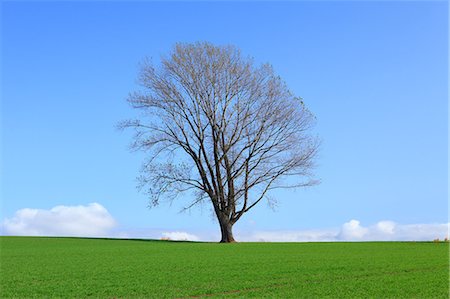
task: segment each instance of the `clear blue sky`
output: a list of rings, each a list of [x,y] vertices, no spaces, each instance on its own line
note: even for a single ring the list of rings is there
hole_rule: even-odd
[[[217,228],[207,208],[193,210],[189,213],[179,214],[180,204],[166,205],[149,210],[145,196],[137,191],[135,180],[144,154],[128,152],[131,134],[114,129],[117,122],[135,115],[125,102],[128,93],[138,88],[135,81],[139,62],[147,55],[156,60],[177,42],[209,41],[218,44],[235,44],[258,62],[269,62],[295,93],[303,98],[318,120],[316,131],[323,141],[316,174],[323,182],[312,189],[273,193],[280,203],[275,212],[262,204],[244,217],[237,228],[280,229],[303,229],[337,227],[353,218],[369,224],[388,219],[400,223],[443,223],[448,221],[447,185],[448,49],[448,5],[445,1],[379,2],[215,2],[95,2],[2,2],[2,167],[1,220],[22,208],[49,209],[58,205],[81,205],[97,202],[104,206],[124,229],[153,228],[195,230]]]

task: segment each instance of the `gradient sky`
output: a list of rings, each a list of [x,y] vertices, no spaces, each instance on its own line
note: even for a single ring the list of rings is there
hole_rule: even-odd
[[[177,42],[209,41],[218,44],[235,44],[258,62],[270,62],[295,94],[300,95],[319,121],[315,130],[323,141],[316,172],[322,183],[309,189],[277,191],[271,194],[280,202],[274,213],[264,202],[241,219],[236,229],[292,230],[337,227],[354,218],[367,225],[386,219],[404,224],[448,222],[447,176],[448,58],[448,4],[444,1],[384,2],[214,2],[96,2],[2,2],[2,31],[2,184],[0,221],[23,208],[49,209],[58,205],[85,205],[94,201],[105,207],[124,230],[153,228],[183,230],[218,230],[207,205],[180,215],[181,202],[148,210],[146,197],[137,191],[135,180],[144,154],[128,152],[131,133],[115,130],[116,122],[136,115],[125,100],[129,92],[137,89],[136,78],[139,62],[147,55],[156,61]]]

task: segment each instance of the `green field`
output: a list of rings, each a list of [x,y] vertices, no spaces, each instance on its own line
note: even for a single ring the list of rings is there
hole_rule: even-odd
[[[359,298],[449,298],[449,243],[403,242],[335,243],[247,243],[225,244],[132,240],[25,237],[1,237],[1,286],[0,297],[26,298],[31,297],[100,297],[104,298],[161,297],[175,298],[204,297],[224,297]]]

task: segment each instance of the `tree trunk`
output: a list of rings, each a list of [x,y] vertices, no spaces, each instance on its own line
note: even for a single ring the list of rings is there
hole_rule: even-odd
[[[224,218],[219,218],[219,220],[221,231],[221,235],[222,235],[220,243],[232,243],[236,242],[233,236],[232,229],[233,224],[231,222],[228,218],[222,217]]]

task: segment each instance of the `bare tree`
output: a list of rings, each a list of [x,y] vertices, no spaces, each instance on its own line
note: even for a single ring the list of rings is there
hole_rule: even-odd
[[[161,58],[161,65],[156,68],[148,61],[144,62],[138,79],[144,90],[130,94],[128,101],[133,107],[143,112],[139,119],[125,121],[120,126],[124,128],[133,128],[135,132],[132,145],[134,149],[147,151],[150,157],[144,164],[140,179],[141,185],[151,197],[150,206],[158,205],[163,198],[174,199],[182,192],[193,190],[196,198],[186,209],[202,202],[210,202],[220,225],[222,237],[221,242],[234,242],[232,227],[242,216],[267,196],[268,191],[277,188],[308,186],[317,183],[312,177],[313,162],[318,148],[318,141],[309,132],[315,120],[299,97],[295,97],[280,78],[274,74],[272,67],[268,64],[255,66],[252,59],[243,57],[238,49],[232,46],[216,46],[205,42],[192,44],[177,44],[168,56]]]

